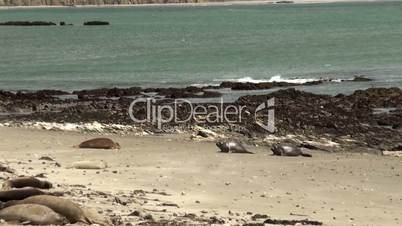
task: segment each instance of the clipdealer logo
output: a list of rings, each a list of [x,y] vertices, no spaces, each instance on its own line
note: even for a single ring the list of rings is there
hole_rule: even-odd
[[[250,113],[247,107],[230,104],[224,104],[223,99],[217,104],[196,105],[187,99],[175,99],[172,104],[158,104],[155,98],[138,98],[131,102],[128,111],[129,115],[132,121],[136,123],[150,123],[154,125],[159,129],[161,129],[163,124],[168,123],[185,123],[193,120],[198,123],[239,123],[243,122],[242,116],[245,114],[249,115]],[[264,103],[262,103],[255,108],[254,117],[255,123],[262,128],[271,133],[275,133],[275,99],[271,98]],[[145,117],[139,119],[135,112],[135,107],[141,105],[145,105],[146,110]],[[179,117],[180,107],[184,106],[185,104],[189,110],[188,113],[185,117]],[[258,117],[262,115],[262,121]]]

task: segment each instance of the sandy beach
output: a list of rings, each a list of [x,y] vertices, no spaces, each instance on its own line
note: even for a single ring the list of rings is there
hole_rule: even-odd
[[[153,136],[129,136],[106,135],[121,144],[121,150],[99,150],[77,149],[72,147],[89,138],[104,136],[100,134],[88,134],[73,132],[49,131],[0,127],[0,149],[1,163],[15,169],[17,175],[33,176],[45,172],[46,179],[56,184],[56,190],[65,189],[71,191],[66,196],[83,205],[95,208],[104,215],[113,216],[123,216],[123,222],[134,224],[141,222],[140,218],[125,216],[136,210],[145,214],[151,214],[154,219],[174,219],[189,213],[206,217],[217,217],[230,224],[241,224],[251,222],[251,217],[256,214],[265,214],[273,219],[307,219],[320,221],[327,225],[401,225],[400,208],[402,201],[400,189],[402,182],[400,175],[402,171],[402,160],[398,158],[368,154],[348,153],[326,153],[312,150],[313,158],[272,156],[267,147],[247,147],[256,154],[226,154],[218,153],[214,142],[191,140],[189,134],[184,134]],[[74,162],[83,160],[101,160],[107,162],[108,168],[103,170],[82,170],[68,168]],[[62,166],[58,167],[52,162],[38,160],[43,156],[49,156]],[[145,196],[128,196],[135,190],[148,191]],[[123,206],[114,200],[106,197],[118,197],[126,202]],[[108,196],[86,194],[94,191],[109,194]],[[3,173],[2,181],[8,176]]]

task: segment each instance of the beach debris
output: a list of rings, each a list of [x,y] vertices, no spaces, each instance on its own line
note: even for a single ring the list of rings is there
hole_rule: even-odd
[[[134,211],[128,214],[127,216],[133,216],[140,217],[142,215],[140,211],[136,210],[134,210]]]
[[[4,209],[0,210],[0,218],[6,220],[6,221],[23,223],[24,222],[35,225],[63,225],[68,223],[66,219],[55,212],[51,209],[47,207],[42,205],[32,204],[20,204],[22,205],[17,205],[4,208]]]
[[[382,155],[385,156],[400,157],[402,157],[402,151],[390,151],[384,150],[386,151],[382,151]]]
[[[13,174],[15,173],[15,171],[7,166],[4,166],[4,165],[0,163],[0,172],[5,172]]]
[[[92,225],[93,225],[109,226],[113,224],[109,218],[99,214],[98,211],[92,208],[84,207],[82,207],[82,209],[84,213],[85,218],[90,221]]]
[[[47,178],[46,174],[47,175],[46,173],[38,173],[40,174],[36,174],[35,177],[38,178]]]
[[[281,156],[290,156],[294,157],[295,156],[312,157],[312,155],[311,154],[303,153],[300,147],[297,146],[293,144],[287,143],[283,143],[279,144],[276,144],[272,146],[271,151],[272,151],[274,155]]]
[[[201,130],[197,132],[197,135],[202,137],[207,138],[209,137],[208,133],[207,133],[203,130]]]
[[[125,206],[129,203],[127,202],[129,201],[125,200],[123,202],[122,198],[120,198],[116,196],[115,198],[114,196],[114,201],[119,204]]]
[[[251,219],[254,221],[256,221],[260,219],[265,219],[269,218],[269,216],[265,214],[253,214],[255,215],[251,216]]]
[[[79,222],[91,224],[90,220],[86,218],[84,212],[79,205],[67,199],[49,195],[39,195],[35,196],[29,197],[23,200],[7,202],[4,207],[26,204],[33,204],[45,206],[51,209],[55,212],[67,218],[70,223],[75,223]]]
[[[47,156],[43,156],[39,158],[39,160],[50,161],[56,161],[52,158]]]
[[[201,140],[203,141],[208,140],[213,141],[219,139],[223,139],[227,137],[222,133],[223,134],[217,134],[219,133],[212,131],[214,130],[204,128],[198,125],[195,125],[193,128],[194,133],[191,135],[191,139],[196,140]]]
[[[180,208],[178,204],[167,202],[163,203],[161,203],[160,206],[173,207]]]
[[[220,150],[223,153],[241,153],[254,154],[246,149],[241,143],[235,141],[231,141],[225,142],[219,141],[221,142],[217,142],[216,145]]]
[[[78,161],[73,163],[71,168],[80,169],[103,169],[107,168],[107,166],[106,162],[102,161],[93,161],[85,160],[83,161]]]
[[[402,151],[402,144],[399,144],[395,146],[390,149],[390,151]]]
[[[86,23],[85,21],[83,25],[86,26],[106,25],[110,25],[110,23],[106,21],[87,21]]]
[[[10,179],[8,180],[3,183],[2,190],[9,190],[13,188],[22,188],[27,187],[44,189],[48,189],[52,188],[52,183],[51,183],[47,181],[43,181],[39,180],[34,177],[18,177],[20,178],[16,178]]]
[[[96,138],[92,139],[85,141],[78,145],[79,148],[96,149],[119,149],[121,148],[119,143],[115,142],[112,140],[108,138]]]

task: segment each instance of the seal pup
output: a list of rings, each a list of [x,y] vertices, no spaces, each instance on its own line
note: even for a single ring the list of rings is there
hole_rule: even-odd
[[[95,138],[93,139],[92,139],[85,141],[78,145],[78,148],[82,148],[99,149],[119,149],[121,148],[120,144],[108,138]]]
[[[292,144],[274,144],[271,149],[274,155],[283,156],[297,156],[312,157],[312,155],[305,153],[302,152],[301,148],[296,146]]]
[[[17,222],[21,223],[23,222],[27,222],[32,225],[64,225],[69,222],[63,217],[58,214],[51,209],[47,207],[42,205],[32,204],[20,204],[22,205],[17,205],[4,208],[4,209],[0,210],[0,218],[8,222]]]
[[[19,188],[30,187],[44,189],[48,189],[52,188],[52,183],[51,183],[47,181],[43,181],[39,180],[34,177],[20,177],[18,178],[10,179],[4,182],[3,185],[2,190],[9,190],[13,188]]]
[[[70,223],[75,223],[79,222],[91,224],[92,222],[86,217],[84,212],[79,205],[69,200],[49,195],[39,195],[35,196],[29,197],[23,200],[17,201],[11,201],[4,204],[4,207],[15,206],[13,205],[29,204],[33,204],[42,205],[47,207],[51,209],[55,212],[67,218]]]
[[[221,151],[221,152],[226,153],[240,153],[255,154],[253,153],[248,151],[241,143],[233,141],[228,141],[230,142],[217,142],[216,145]]]

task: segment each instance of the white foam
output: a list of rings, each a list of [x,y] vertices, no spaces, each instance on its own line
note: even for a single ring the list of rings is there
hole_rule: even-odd
[[[309,82],[319,81],[323,79],[311,78],[292,78],[286,79],[281,77],[281,75],[277,75],[267,79],[255,79],[251,77],[246,77],[235,79],[216,79],[213,81],[226,81],[235,82],[248,83],[246,82],[253,83],[272,82],[284,82],[297,84],[301,84]]]
[[[319,81],[323,79],[309,78],[302,79],[300,78],[296,78],[284,79],[279,75],[278,75],[270,78],[269,82],[285,82],[290,83],[301,84],[310,82]]]

